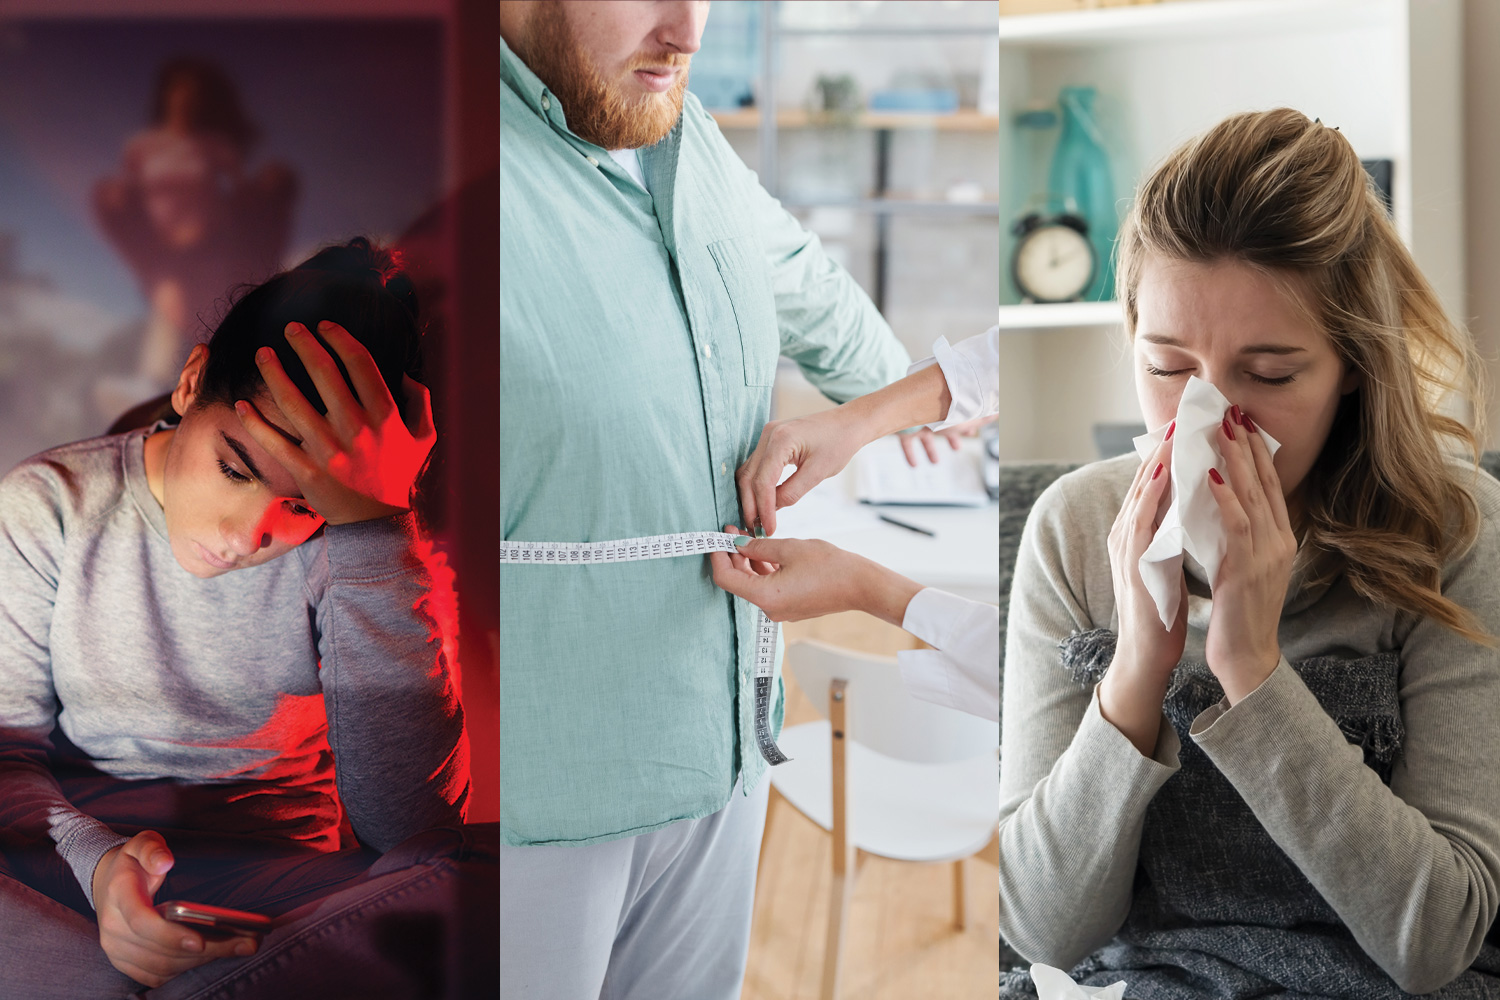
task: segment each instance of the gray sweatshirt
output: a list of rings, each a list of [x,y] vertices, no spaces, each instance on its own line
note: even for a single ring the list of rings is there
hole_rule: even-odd
[[[1174,726],[1166,714],[1150,759],[1101,716],[1095,690],[1059,664],[1059,644],[1075,633],[1118,628],[1106,538],[1138,461],[1130,456],[1085,467],[1058,480],[1037,502],[1025,531],[1014,579],[1006,649],[1000,799],[1000,932],[1022,957],[1067,969],[1113,940],[1113,955],[1130,951],[1115,935],[1166,941],[1190,920],[1247,940],[1270,940],[1285,955],[1350,939],[1358,965],[1367,956],[1407,992],[1430,992],[1453,980],[1473,962],[1500,905],[1500,656],[1427,620],[1378,607],[1354,593],[1344,578],[1315,587],[1301,558],[1294,568],[1279,633],[1283,659],[1267,681],[1231,709],[1215,692]],[[1444,567],[1443,592],[1476,614],[1488,632],[1500,636],[1500,483],[1481,473],[1473,486],[1482,522],[1476,545]],[[1188,794],[1166,811],[1155,806],[1192,751],[1209,776],[1233,786],[1229,796],[1271,840],[1257,857],[1237,855],[1209,806]],[[1173,685],[1180,693],[1214,684],[1201,665],[1211,602],[1206,585],[1190,576],[1188,649]],[[1196,845],[1181,863],[1200,866],[1168,909],[1161,885],[1172,877],[1159,845]],[[1192,894],[1200,881],[1238,887],[1212,911]],[[1286,897],[1307,915],[1283,920]]]
[[[461,822],[469,790],[468,749],[456,686],[451,590],[437,585],[409,516],[333,527],[272,562],[203,580],[182,569],[169,549],[163,511],[146,486],[142,431],[67,445],[26,460],[0,481],[0,826],[26,838],[50,836],[92,903],[92,872],[105,851],[126,839],[66,801],[47,764],[54,722],[93,767],[117,778],[256,783],[267,793],[235,798],[247,834],[280,836],[328,849],[337,848],[340,801],[361,844],[381,851],[430,826]]]

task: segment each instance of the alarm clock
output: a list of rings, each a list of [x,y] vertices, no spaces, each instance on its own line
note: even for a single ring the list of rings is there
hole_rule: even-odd
[[[1012,230],[1017,238],[1011,264],[1012,277],[1018,291],[1025,300],[1040,303],[1066,302],[1080,298],[1094,281],[1098,264],[1097,256],[1087,234],[1087,223],[1079,216],[1069,213],[1050,216],[1030,213],[1019,219]]]

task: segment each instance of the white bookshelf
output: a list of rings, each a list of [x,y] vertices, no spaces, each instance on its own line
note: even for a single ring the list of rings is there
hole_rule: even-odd
[[[1090,45],[1111,45],[1139,41],[1157,41],[1169,38],[1209,36],[1226,32],[1282,34],[1290,25],[1302,30],[1313,28],[1340,29],[1366,17],[1372,0],[1199,0],[1185,3],[1180,1],[1133,7],[1118,7],[1001,17],[1000,43],[1069,48]]]
[[[1101,302],[1075,302],[1048,304],[1028,304],[1004,305],[999,308],[998,325],[1003,331],[1024,331],[1072,327],[1113,326],[1123,322],[1118,302]]]
[[[1181,0],[1152,5],[1000,17],[1001,170],[1016,162],[1011,114],[1033,103],[1054,104],[1063,85],[1094,85],[1113,162],[1116,193],[1123,210],[1140,178],[1173,147],[1234,112],[1289,105],[1340,129],[1363,158],[1393,161],[1393,213],[1398,230],[1454,315],[1465,316],[1460,0]],[[1091,458],[1090,424],[1138,419],[1129,370],[1117,336],[1121,318],[1116,303],[1018,305],[1008,274],[1003,277],[1000,323],[1017,366],[1010,423],[1021,430],[1002,441],[1014,458]],[[1002,207],[1002,267],[1008,269],[1012,242],[1008,204]]]

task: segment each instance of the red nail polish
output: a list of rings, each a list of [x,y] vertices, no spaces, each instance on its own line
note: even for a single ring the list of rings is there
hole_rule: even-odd
[[[1175,419],[1169,425],[1169,427],[1164,437],[1163,441],[1170,441],[1175,431]]]
[[[1216,468],[1210,468],[1208,475],[1215,484],[1223,485],[1224,481]]]
[[[1163,464],[1159,462],[1152,475],[1151,479],[1154,481],[1160,475],[1163,470]]]
[[[1226,436],[1231,440],[1235,440],[1235,437],[1233,429],[1228,417],[1225,417],[1222,422],[1222,427]]]
[[[1236,403],[1231,405],[1231,416],[1234,423],[1244,427],[1244,421],[1242,412]]]
[[[1243,425],[1252,433],[1256,433],[1258,429],[1253,422],[1252,418],[1247,414],[1243,414]]]

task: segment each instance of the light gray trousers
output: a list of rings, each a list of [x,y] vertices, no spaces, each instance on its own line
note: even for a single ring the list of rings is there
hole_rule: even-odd
[[[751,927],[757,861],[769,786],[768,775],[748,798],[742,795],[737,784],[726,807],[702,819],[681,821],[651,833],[582,847],[540,846],[500,848],[501,946],[501,995],[512,1000],[739,1000]]]

